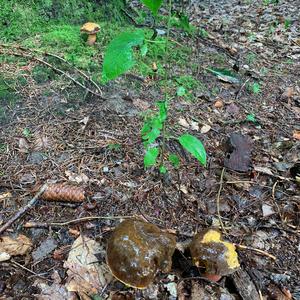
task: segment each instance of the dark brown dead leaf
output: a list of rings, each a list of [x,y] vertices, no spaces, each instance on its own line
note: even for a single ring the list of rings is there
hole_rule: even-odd
[[[225,145],[226,153],[226,158],[224,159],[224,163],[225,167],[238,172],[249,172],[252,167],[252,161],[251,157],[252,145],[250,137],[237,133],[232,133],[227,141]]]

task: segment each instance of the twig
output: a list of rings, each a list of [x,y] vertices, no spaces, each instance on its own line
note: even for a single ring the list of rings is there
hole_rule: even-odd
[[[93,91],[84,85],[82,84],[67,73],[57,68],[51,64],[41,59],[34,56],[22,53],[11,52],[7,52],[3,51],[0,50],[0,53],[10,55],[28,58],[34,60],[35,60],[51,68],[58,73],[62,74],[63,75],[84,89],[88,92],[100,98],[104,100],[106,99],[99,94]]]
[[[75,219],[69,221],[63,222],[49,222],[51,223],[43,222],[29,222],[25,223],[23,227],[25,228],[42,227],[61,227],[69,225],[87,221],[103,219],[119,219],[132,218],[135,216],[89,216],[91,217],[86,217]]]
[[[223,168],[221,174],[219,185],[219,188],[217,196],[217,211],[218,217],[223,233],[226,233],[226,231],[221,218],[220,213],[220,196],[222,189],[223,185],[223,181],[225,170],[225,168]]]
[[[100,88],[96,82],[91,79],[88,75],[79,69],[74,66],[69,62],[63,58],[53,53],[42,51],[41,51],[37,49],[30,49],[23,47],[19,45],[12,45],[4,44],[0,44],[1,47],[10,48],[14,48],[22,50],[20,51],[34,52],[42,54],[48,56],[53,57],[69,65],[70,66],[80,74],[93,84],[101,95],[102,95],[102,92]]]
[[[236,100],[237,100],[241,92],[247,83],[250,79],[249,77],[240,87],[236,94],[235,99]]]
[[[22,265],[17,262],[13,259],[11,259],[11,263],[16,267],[18,267],[30,273],[35,276],[40,278],[49,282],[53,282],[53,280],[50,280],[39,274],[38,274]]]
[[[268,257],[274,260],[278,259],[274,256],[265,251],[255,248],[246,246],[244,245],[238,244],[234,244],[236,247],[244,250],[249,250],[254,251],[258,253]]]
[[[35,205],[39,198],[47,188],[49,186],[46,184],[44,184],[33,198],[22,208],[10,219],[0,228],[0,235],[18,219],[22,216],[30,209]]]
[[[276,181],[273,186],[272,189],[272,198],[273,202],[276,207],[278,214],[282,223],[284,224],[284,222],[279,206],[276,201],[275,197],[276,187],[279,181]]]

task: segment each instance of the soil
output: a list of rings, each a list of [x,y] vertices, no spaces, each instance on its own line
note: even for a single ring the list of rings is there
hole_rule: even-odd
[[[168,274],[158,274],[153,285],[145,290],[136,290],[114,281],[100,291],[103,298],[118,292],[114,299],[214,299],[300,299],[300,206],[299,185],[300,139],[300,31],[300,6],[294,1],[264,4],[250,1],[223,0],[206,2],[191,1],[185,8],[193,25],[203,27],[209,33],[208,37],[187,35],[180,29],[171,29],[171,38],[192,48],[191,62],[198,67],[194,69],[180,69],[171,65],[170,75],[173,79],[182,74],[192,74],[208,88],[192,90],[193,101],[176,95],[170,103],[168,126],[171,137],[189,131],[204,143],[208,158],[207,168],[203,167],[186,153],[172,137],[167,141],[167,148],[180,155],[181,165],[178,170],[170,167],[170,172],[162,176],[156,169],[145,169],[143,165],[144,148],[139,134],[143,121],[142,113],[149,108],[155,109],[155,102],[164,96],[158,84],[160,76],[144,79],[126,74],[102,88],[104,100],[87,92],[62,76],[40,84],[31,77],[31,70],[38,62],[30,60],[24,70],[28,85],[16,87],[15,92],[21,99],[14,108],[6,107],[6,118],[1,120],[0,135],[1,150],[0,157],[0,195],[10,192],[10,196],[1,198],[0,226],[8,220],[35,195],[37,186],[46,182],[75,183],[87,190],[88,198],[84,203],[51,202],[41,200],[4,232],[12,237],[24,233],[32,242],[35,255],[17,256],[0,264],[0,299],[42,299],[40,287],[34,284],[39,278],[51,285],[54,281],[53,274],[57,271],[62,281],[67,277],[63,266],[73,242],[81,233],[104,244],[114,228],[124,216],[138,216],[177,235],[177,241],[186,244],[196,232],[209,227],[218,227],[226,240],[255,249],[238,249],[241,271],[214,283],[205,280],[191,267],[183,271],[180,255],[173,257],[180,267]],[[243,160],[242,173],[237,165],[243,157],[231,162],[223,171],[225,161],[230,160],[230,139],[233,133],[242,136],[249,141],[240,148],[241,154],[246,153],[247,171]],[[240,82],[234,83],[222,80],[207,70],[223,63],[237,74]],[[1,73],[19,74],[21,67],[16,64],[1,63]],[[82,218],[95,216],[104,218],[83,220],[78,222],[54,225]],[[63,249],[60,259],[52,255],[56,249]],[[177,296],[169,290],[169,283],[175,283]],[[29,221],[36,224],[30,229],[23,226]],[[261,90],[254,92],[253,83],[258,83]],[[180,252],[189,261],[188,253]],[[183,119],[187,122],[187,126],[180,125]],[[51,90],[51,94],[46,94],[44,89]],[[247,286],[253,291],[247,294]]]

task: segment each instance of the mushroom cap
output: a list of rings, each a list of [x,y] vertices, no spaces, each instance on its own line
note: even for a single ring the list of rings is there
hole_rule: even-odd
[[[107,263],[113,275],[120,281],[129,286],[141,289],[146,288],[154,280],[156,273],[160,270],[167,273],[171,268],[172,260],[172,256],[175,250],[176,242],[175,236],[161,231],[157,226],[140,220],[128,219],[119,224],[115,229],[108,241],[107,250]]]
[[[100,26],[96,23],[90,22],[85,23],[81,28],[80,31],[83,32],[87,33],[88,34],[94,34],[98,32],[99,32],[100,28]]]
[[[193,260],[193,261],[196,266],[205,268],[205,272],[208,274],[215,274],[223,276],[228,275],[236,271],[239,266],[238,256],[236,250],[235,252],[235,247],[232,243],[223,241],[221,239],[221,234],[218,230],[208,229],[195,235],[190,245],[190,250]]]

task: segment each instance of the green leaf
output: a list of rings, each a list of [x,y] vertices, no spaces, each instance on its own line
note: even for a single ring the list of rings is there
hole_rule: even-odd
[[[159,170],[161,174],[166,174],[167,172],[167,168],[164,166],[160,166]]]
[[[255,82],[254,84],[253,82],[252,89],[253,93],[256,94],[260,93],[261,89],[260,91],[260,85],[259,84]]]
[[[217,78],[225,82],[228,82],[234,84],[240,83],[240,81],[234,73],[229,70],[225,69],[212,68],[208,68],[206,69],[212,73],[217,76]]]
[[[153,15],[157,15],[157,13],[163,1],[164,0],[141,0],[142,3],[151,11]]]
[[[140,50],[141,54],[142,57],[146,56],[146,55],[148,51],[148,47],[146,43],[144,43],[141,48]]]
[[[156,128],[160,130],[161,130],[163,126],[162,121],[160,117],[161,116],[157,116],[153,118],[151,124],[152,128]]]
[[[156,140],[157,136],[158,138],[160,134],[160,130],[156,129],[158,128],[153,128],[150,132],[143,136],[142,137],[143,140],[147,140],[147,142],[151,144],[152,143]]]
[[[181,86],[177,88],[177,96],[181,96],[180,97],[185,95],[186,93],[186,91],[184,87],[182,86]]]
[[[31,132],[29,128],[24,128],[22,132],[23,136],[25,136],[27,138],[31,136]]]
[[[178,156],[175,154],[170,154],[169,156],[169,160],[174,167],[177,168],[178,168],[180,164],[180,160]]]
[[[141,134],[142,136],[149,132],[151,129],[151,125],[147,122],[145,122],[141,130]]]
[[[166,120],[167,116],[167,108],[166,101],[160,101],[156,103],[159,108],[159,113],[160,121],[163,122]]]
[[[257,123],[257,121],[254,114],[248,114],[246,117],[246,121],[253,122],[253,123]]]
[[[144,165],[145,167],[149,167],[155,165],[156,163],[157,157],[159,153],[159,149],[156,147],[152,148],[149,148],[146,153],[144,157]]]
[[[137,46],[142,44],[144,40],[144,32],[141,30],[137,30],[133,32],[124,32],[119,35],[111,41],[106,50],[104,57],[103,65],[102,78],[103,82],[106,82],[115,78],[129,70],[133,66],[135,62],[133,56],[132,47]]]
[[[184,134],[179,137],[179,141],[181,145],[197,159],[201,164],[205,166],[206,164],[206,152],[204,147],[201,141],[197,138],[189,134]]]

